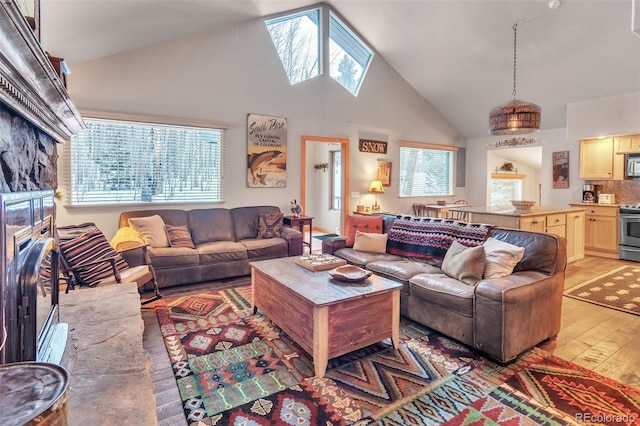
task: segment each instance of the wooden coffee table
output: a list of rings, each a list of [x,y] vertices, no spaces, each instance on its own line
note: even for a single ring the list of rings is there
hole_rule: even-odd
[[[316,377],[323,377],[330,359],[391,337],[394,348],[399,347],[400,292],[401,284],[385,278],[373,275],[361,283],[344,283],[334,280],[326,271],[314,272],[296,264],[294,257],[251,262],[252,306],[255,313],[258,308],[308,353],[312,355]]]

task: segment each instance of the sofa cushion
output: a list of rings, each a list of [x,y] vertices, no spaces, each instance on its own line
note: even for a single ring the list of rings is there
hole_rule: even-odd
[[[366,265],[366,269],[373,271],[377,275],[394,280],[403,284],[400,292],[409,293],[409,288],[408,281],[414,276],[423,273],[439,273],[441,272],[437,267],[420,262],[408,260],[386,261],[383,260],[371,262]]]
[[[514,267],[514,272],[533,270],[537,270],[549,275],[565,270],[566,264],[566,240],[557,236],[552,234],[502,228],[497,227],[491,230],[490,236],[499,240],[525,248],[523,259]]]
[[[278,213],[276,214],[260,214],[259,219],[257,237],[259,239],[275,238],[280,236],[280,232],[284,225],[283,222],[283,213]]]
[[[268,238],[266,239],[259,239],[243,240],[239,242],[246,247],[247,252],[247,256],[250,261],[254,260],[275,258],[276,257],[288,257],[288,243],[282,238]]]
[[[248,259],[247,249],[244,245],[238,242],[228,241],[219,241],[202,244],[196,247],[196,249],[199,254],[201,264],[212,264],[218,262],[224,262],[246,260]]]
[[[170,247],[166,248],[149,248],[148,252],[152,265],[156,268],[165,268],[183,266],[197,266],[200,262],[199,254],[195,249],[180,247]]]
[[[492,226],[486,224],[470,223],[446,219],[406,216],[396,218],[388,234],[387,251],[392,254],[404,256],[442,261],[451,243],[455,240],[468,247],[480,245],[485,241]]]
[[[255,239],[258,234],[259,218],[260,214],[278,214],[282,212],[277,206],[247,206],[245,207],[238,207],[230,210],[231,219],[233,224],[233,230],[235,237],[235,241]]]
[[[453,241],[443,260],[441,268],[445,274],[462,282],[469,285],[474,285],[482,279],[486,263],[485,250],[484,246],[466,247],[458,242]]]
[[[494,238],[488,238],[484,244],[484,248],[486,253],[486,264],[483,276],[485,278],[497,278],[510,275],[513,271],[515,266],[523,257],[525,249],[521,247],[498,240]]]
[[[134,229],[143,240],[152,247],[169,247],[169,239],[168,239],[164,220],[158,215],[151,215],[153,216],[130,218],[128,220],[129,226]]]
[[[167,233],[171,247],[181,247],[194,249],[195,247],[191,237],[191,235],[187,227],[180,225],[176,226],[172,225],[166,225]]]
[[[387,234],[368,233],[359,231],[356,231],[355,240],[353,247],[354,250],[359,251],[369,252],[376,253],[386,253]]]
[[[353,247],[355,241],[356,231],[381,234],[383,227],[383,217],[379,216],[350,215],[348,219],[348,229],[346,247]]]
[[[410,291],[411,297],[415,297],[423,300],[426,302],[438,305],[445,309],[455,312],[468,317],[473,317],[474,313],[473,307],[474,303],[475,286],[471,286],[463,283],[442,273],[438,274],[419,274],[413,277],[409,281]],[[430,309],[426,305],[424,309]]]
[[[385,253],[373,253],[357,251],[352,248],[345,247],[335,251],[333,255],[337,256],[347,261],[348,263],[363,267],[372,262],[379,261],[395,261],[402,260],[402,257]]]
[[[229,210],[224,208],[213,208],[211,209],[197,209],[189,211],[189,217],[190,229],[193,241],[196,247],[205,243],[223,241],[236,241],[233,229],[233,225],[231,215]]]

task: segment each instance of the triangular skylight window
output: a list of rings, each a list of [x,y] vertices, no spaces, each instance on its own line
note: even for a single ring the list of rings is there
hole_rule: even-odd
[[[356,96],[373,57],[373,51],[363,42],[336,16],[331,11],[329,15],[330,65],[330,76],[355,96]]]
[[[313,78],[321,73],[320,24],[320,9],[316,8],[298,13],[266,21],[266,25],[284,68],[292,85]]]

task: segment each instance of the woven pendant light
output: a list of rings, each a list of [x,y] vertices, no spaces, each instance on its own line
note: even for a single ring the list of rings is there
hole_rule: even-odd
[[[514,59],[513,82],[513,100],[491,110],[489,120],[491,135],[517,135],[530,133],[538,131],[540,126],[541,113],[541,109],[538,105],[516,99],[516,75],[517,27],[518,23],[513,25],[514,35]]]

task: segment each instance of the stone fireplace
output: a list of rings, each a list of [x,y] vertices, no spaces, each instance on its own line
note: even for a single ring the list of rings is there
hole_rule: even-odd
[[[0,179],[0,236],[1,244],[0,257],[2,261],[0,293],[0,364],[35,360],[39,342],[35,342],[42,324],[49,321],[57,307],[57,263],[51,258],[50,279],[39,279],[40,267],[47,253],[55,253],[55,207],[52,196],[57,186],[57,143],[67,142],[73,134],[85,126],[58,74],[14,1],[0,1],[0,124],[0,165],[3,173]],[[45,292],[46,283],[52,283],[48,287],[49,297],[41,304],[37,295]],[[38,320],[40,310],[44,312],[43,321]]]

